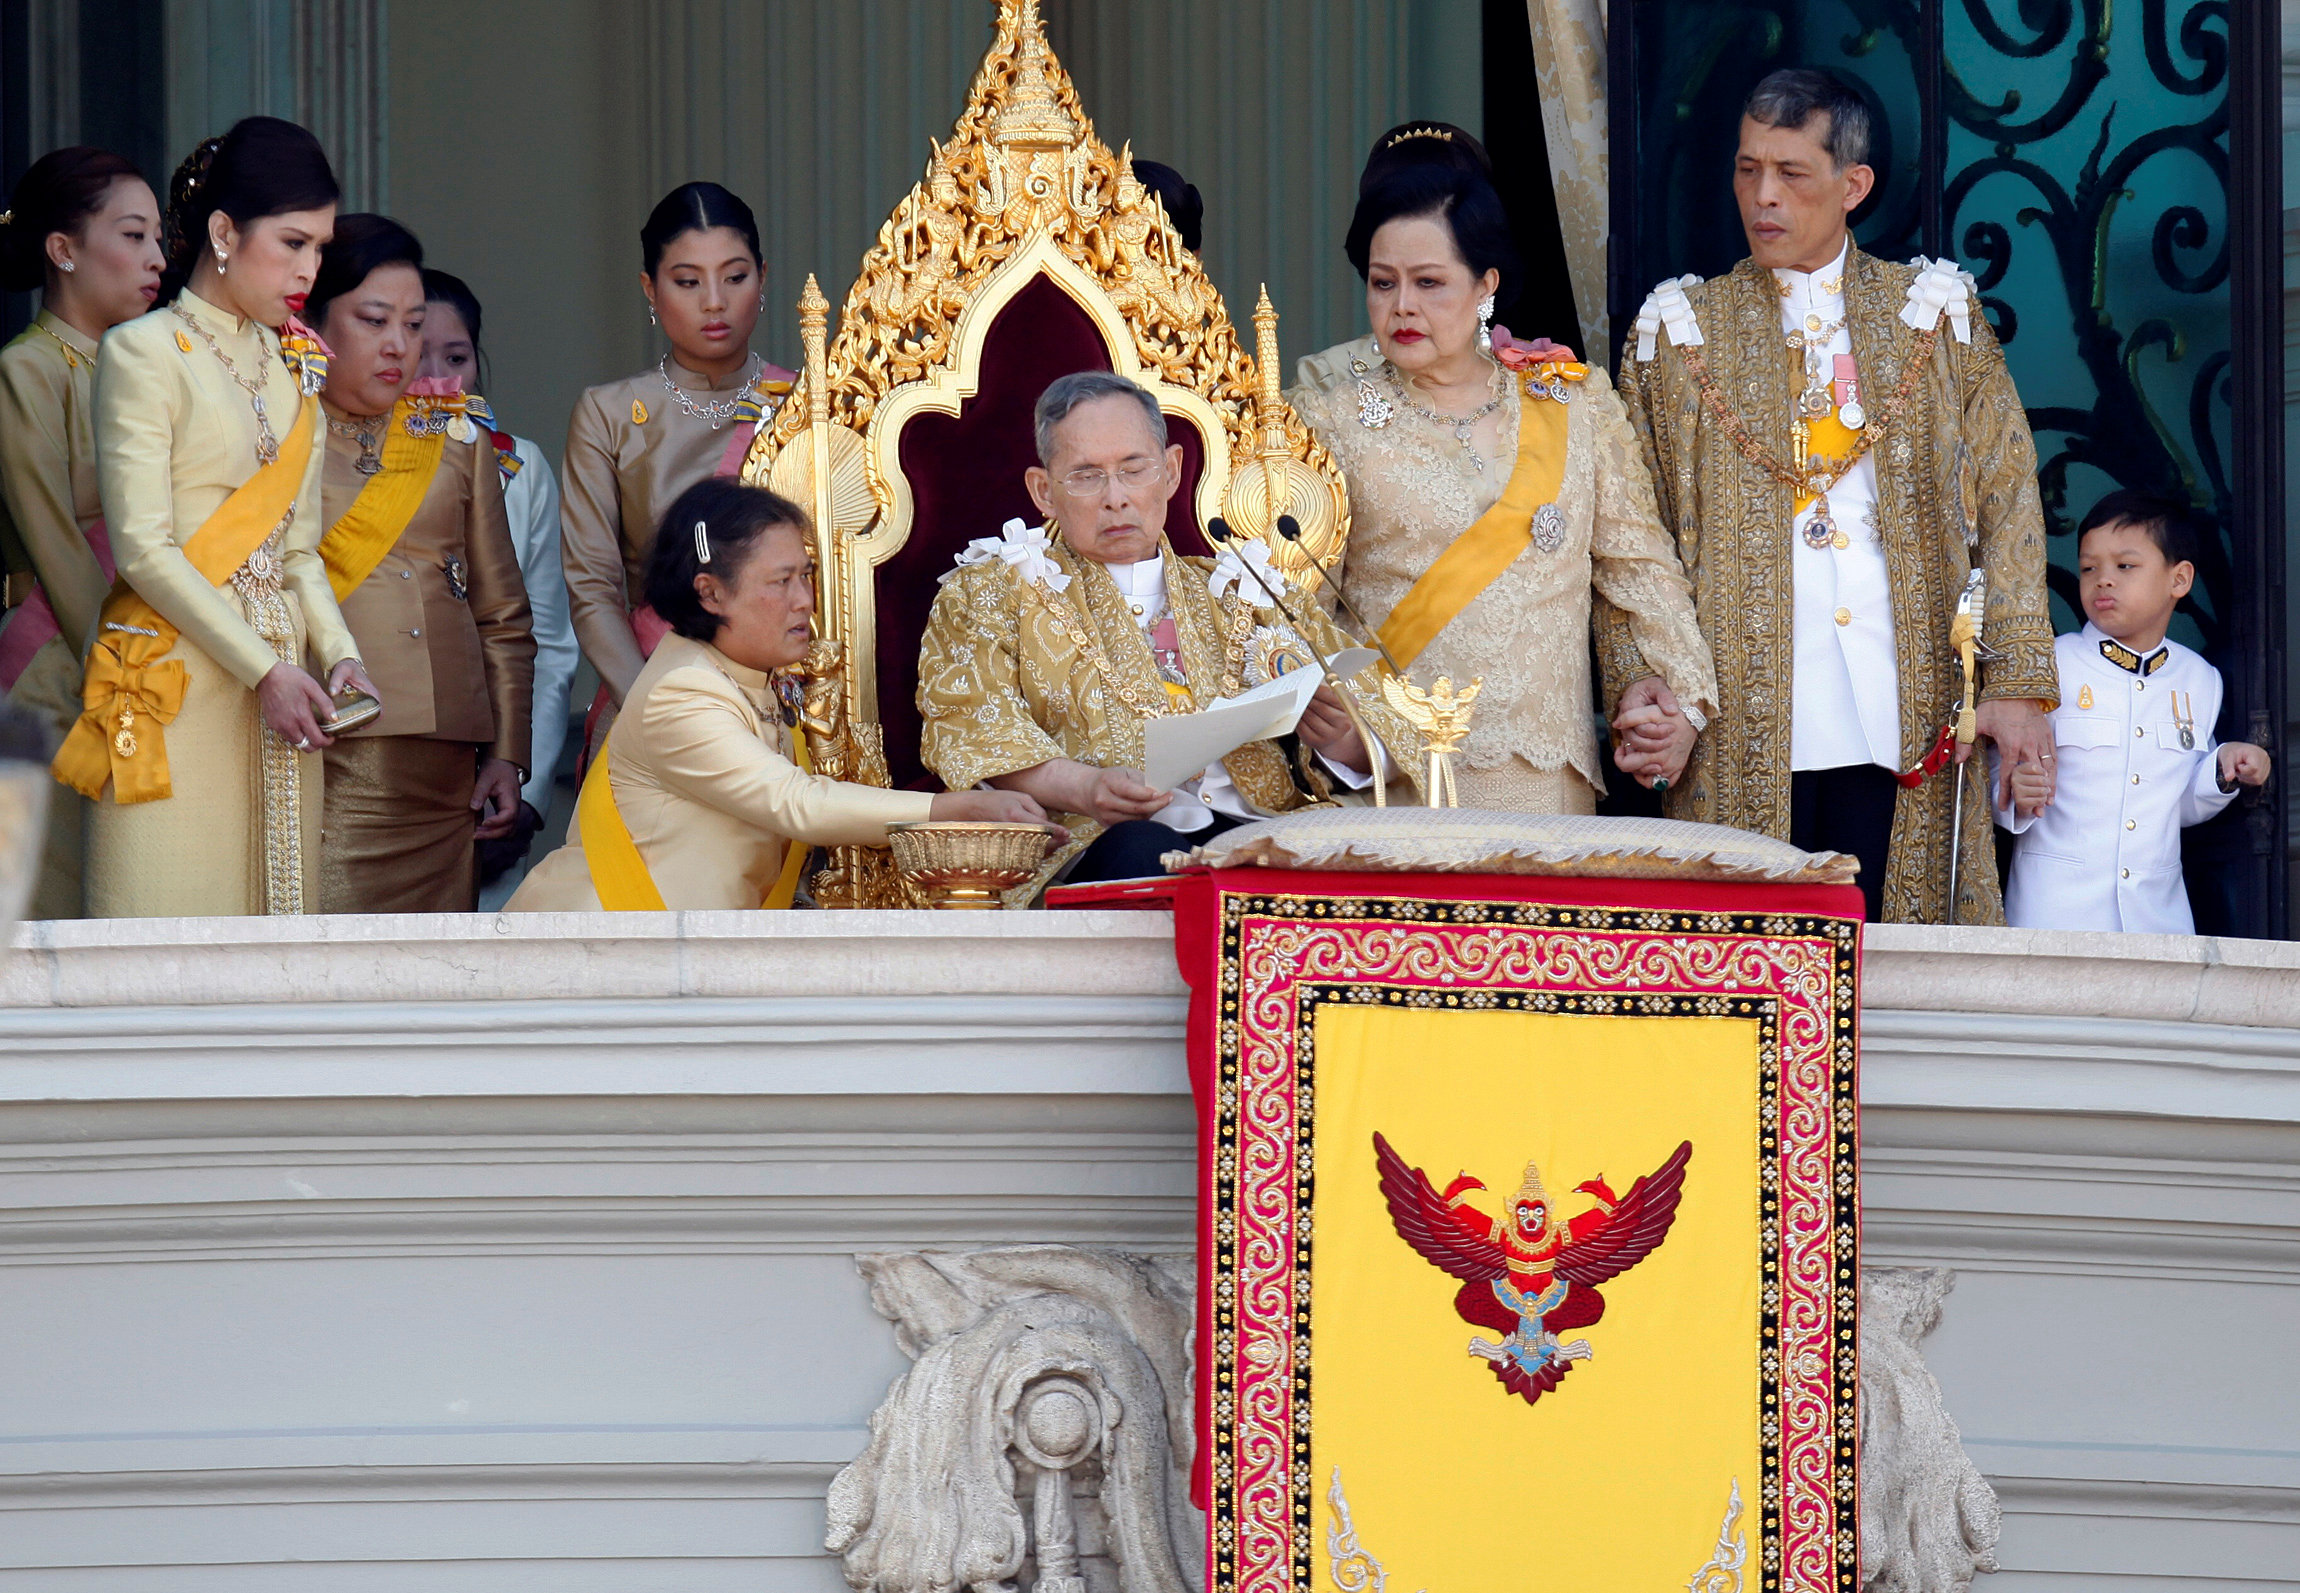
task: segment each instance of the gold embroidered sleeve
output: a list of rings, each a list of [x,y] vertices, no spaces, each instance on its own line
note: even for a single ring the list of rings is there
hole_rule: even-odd
[[[1711,650],[1699,629],[1689,584],[1672,540],[1663,527],[1640,439],[1619,399],[1595,371],[1581,400],[1591,407],[1596,458],[1596,495],[1591,552],[1593,587],[1619,621],[1611,647],[1600,649],[1602,697],[1609,710],[1635,680],[1658,674],[1678,698],[1713,716],[1718,710],[1718,690]],[[1630,647],[1621,646],[1624,631]]]
[[[1389,761],[1391,781],[1406,777],[1418,793],[1422,778],[1422,763],[1419,739],[1405,719],[1388,705],[1380,686],[1381,667],[1377,664],[1346,680],[1362,720],[1380,742]],[[1329,658],[1342,650],[1358,645],[1315,600],[1297,594],[1288,601],[1309,634],[1306,638]],[[1286,624],[1285,616],[1271,609],[1257,610],[1258,623]]]
[[[1019,581],[1005,564],[994,561],[957,571],[943,582],[923,635],[916,703],[922,719],[921,758],[953,790],[965,790],[997,776],[1018,772],[1066,755],[1060,743],[1036,720],[1025,697],[1022,681]]]
[[[1659,363],[1638,361],[1625,354],[1616,390],[1641,470],[1654,497],[1658,527],[1676,557],[1680,551],[1670,528],[1680,522],[1670,510],[1668,479],[1663,469],[1653,416]],[[1632,682],[1652,672],[1638,644],[1629,615],[1599,587],[1592,597],[1592,626],[1601,697],[1608,712]]]
[[[1960,359],[1963,394],[1962,433],[1973,455],[1978,487],[1979,556],[1989,574],[1986,641],[2005,656],[1983,665],[1981,699],[2043,699],[2049,709],[2059,701],[2046,573],[2047,560],[2035,446],[2023,407],[2000,348],[1984,317],[1973,315],[1971,344],[1951,346]]]

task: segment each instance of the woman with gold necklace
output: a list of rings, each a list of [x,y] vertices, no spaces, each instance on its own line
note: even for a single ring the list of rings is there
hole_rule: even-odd
[[[62,735],[82,711],[82,653],[113,575],[97,482],[93,390],[99,343],[109,328],[145,314],[156,300],[164,264],[158,202],[134,164],[109,151],[79,145],[46,154],[24,173],[0,219],[0,289],[41,291],[41,312],[0,354],[0,543],[7,544],[8,614],[0,624],[0,691]],[[30,917],[77,918],[83,910],[82,853],[86,803],[61,792],[52,802]]]
[[[1490,322],[1496,298],[1511,291],[1518,264],[1482,145],[1457,126],[1413,122],[1380,139],[1365,171],[1345,251],[1365,282],[1372,334],[1303,360],[1291,401],[1345,468],[1353,523],[1340,586],[1400,665],[1421,679],[1484,680],[1477,713],[1456,762],[1463,805],[1532,812],[1588,813],[1604,790],[1589,662],[1593,592],[1625,610],[1641,660],[1604,682],[1621,770],[1649,787],[1679,777],[1717,692],[1711,658],[1621,404],[1601,370],[1550,344],[1518,344]]]
[[[334,223],[338,187],[317,140],[293,123],[253,116],[206,143],[177,171],[169,198],[167,307],[116,328],[103,341],[95,386],[101,496],[119,576],[101,611],[88,659],[82,713],[54,763],[59,778],[96,801],[88,832],[87,912],[102,917],[306,912],[314,894],[324,749],[335,690],[372,691],[319,560],[323,347],[297,319]],[[326,688],[303,667],[307,656],[327,672]]]
[[[641,229],[643,293],[671,349],[642,373],[585,391],[571,418],[562,471],[563,558],[575,636],[603,682],[586,728],[586,752],[594,751],[667,626],[644,605],[644,580],[656,528],[674,498],[697,481],[733,470],[755,427],[789,393],[792,372],[765,362],[748,347],[765,300],[758,228],[748,205],[716,182],[690,182],[664,196]]]
[[[470,912],[476,900],[476,840],[494,839],[515,827],[528,749],[535,646],[526,591],[508,524],[487,408],[455,378],[418,380],[427,304],[420,243],[405,227],[380,215],[340,216],[307,305],[331,352],[323,401],[327,421],[320,554],[336,598],[385,703],[372,722],[346,731],[326,753],[325,847],[317,905],[322,912]]]

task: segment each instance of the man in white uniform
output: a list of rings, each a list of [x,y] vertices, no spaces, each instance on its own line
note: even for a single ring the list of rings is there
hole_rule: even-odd
[[[2079,582],[2085,625],[2055,640],[2061,706],[2051,715],[2057,758],[2057,792],[2022,768],[2009,781],[2017,805],[1999,804],[1998,819],[2019,837],[2006,895],[2007,922],[2018,927],[2192,934],[2194,925],[2181,868],[2180,830],[2219,813],[2242,785],[2260,785],[2269,774],[2269,755],[2256,745],[2212,741],[2223,695],[2220,673],[2194,651],[2165,637],[2174,609],[2193,584],[2197,529],[2191,510],[2176,500],[2127,489],[2104,496],[2081,527]],[[2027,816],[2041,796],[2043,812]]]

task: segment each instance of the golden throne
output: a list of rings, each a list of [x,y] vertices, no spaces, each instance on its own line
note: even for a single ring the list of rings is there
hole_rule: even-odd
[[[1112,369],[1155,393],[1186,463],[1167,529],[1180,552],[1206,552],[1205,524],[1219,515],[1238,534],[1262,537],[1289,512],[1302,527],[1299,543],[1268,538],[1279,567],[1332,566],[1347,542],[1348,507],[1339,467],[1280,395],[1275,315],[1265,292],[1256,311],[1256,356],[1247,357],[1218,293],[1131,168],[1096,136],[1068,77],[1047,46],[1036,0],[1002,0],[994,38],[957,125],[867,251],[827,343],[827,304],[811,276],[800,304],[805,367],[790,398],[755,440],[742,473],[809,508],[818,532],[820,634],[806,711],[822,772],[872,783],[935,788],[918,757],[917,652],[938,583],[965,544],[1016,516],[1035,521],[1022,473],[1035,459],[1030,415],[1051,380],[1084,368]],[[903,906],[906,902],[883,852],[843,847],[811,883],[822,906]]]

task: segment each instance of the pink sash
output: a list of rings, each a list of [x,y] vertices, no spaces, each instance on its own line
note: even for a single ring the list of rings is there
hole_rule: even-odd
[[[35,583],[32,593],[0,630],[0,693],[10,693],[44,643],[60,634],[58,621],[44,591]],[[87,529],[86,538],[108,583],[115,579],[116,573],[105,523],[99,519]]]

